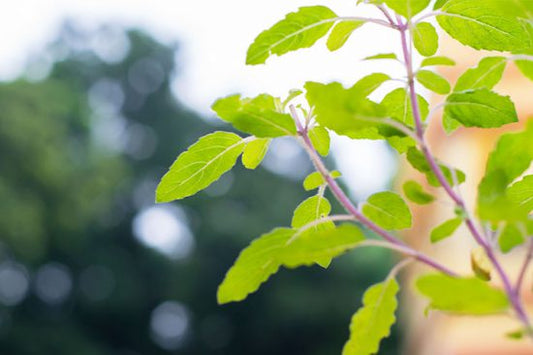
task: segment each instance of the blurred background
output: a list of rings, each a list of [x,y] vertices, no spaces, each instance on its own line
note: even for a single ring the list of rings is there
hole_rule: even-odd
[[[0,287],[0,355],[81,354],[338,354],[348,336],[350,316],[360,306],[363,290],[384,278],[394,260],[387,251],[368,249],[356,251],[337,259],[327,271],[315,267],[281,271],[257,292],[241,303],[217,306],[215,290],[241,249],[253,239],[276,226],[288,225],[293,209],[308,195],[301,186],[301,179],[312,170],[304,153],[290,141],[277,139],[261,167],[252,173],[239,166],[196,197],[163,205],[153,205],[155,186],[177,155],[200,136],[216,129],[231,129],[216,119],[208,107],[218,97],[238,92],[253,95],[266,91],[279,96],[309,80],[352,82],[363,74],[383,68],[381,64],[359,62],[364,56],[396,49],[397,41],[375,27],[364,28],[344,50],[331,56],[323,46],[271,60],[266,66],[248,68],[244,66],[245,49],[259,32],[308,1],[247,2],[242,0],[219,1],[61,1],[21,0],[0,5],[0,80]],[[358,200],[390,185],[396,170],[396,154],[379,142],[352,142],[336,137],[328,164],[344,169],[344,184]],[[353,1],[320,1],[342,14],[373,14],[364,8],[354,11]],[[398,354],[402,338],[396,326],[391,337],[384,341],[380,354]],[[400,76],[401,66],[387,68],[388,74]]]

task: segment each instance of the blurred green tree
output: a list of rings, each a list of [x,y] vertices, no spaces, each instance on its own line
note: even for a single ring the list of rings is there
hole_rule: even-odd
[[[297,181],[263,168],[253,174],[240,167],[205,192],[180,203],[157,207],[153,204],[155,184],[175,157],[198,137],[212,130],[211,125],[178,102],[170,90],[170,81],[175,75],[176,46],[163,45],[144,33],[107,27],[88,33],[66,24],[59,37],[46,51],[53,65],[46,78],[38,82],[21,80],[0,85],[0,237],[3,243],[0,264],[0,353],[17,355],[125,354],[338,354],[347,336],[350,311],[358,309],[363,289],[386,275],[389,253],[367,249],[348,254],[337,261],[326,271],[316,267],[280,273],[259,293],[242,303],[221,307],[216,304],[216,289],[240,249],[256,236],[276,225],[288,224],[291,212],[307,195]],[[303,153],[285,159],[287,166],[300,166],[300,175],[311,170]],[[398,336],[396,332],[382,347],[382,354],[397,354]],[[290,147],[281,144],[270,153],[283,156]],[[375,270],[359,275],[354,270]]]

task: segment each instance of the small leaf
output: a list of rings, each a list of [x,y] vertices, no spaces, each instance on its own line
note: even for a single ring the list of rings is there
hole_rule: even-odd
[[[426,8],[429,4],[431,0],[385,0],[383,1],[386,5],[397,13],[405,17],[405,18],[409,19]]]
[[[436,176],[432,171],[430,166],[422,152],[413,147],[410,147],[407,152],[407,159],[410,164],[417,170],[425,174],[429,184],[436,187],[440,186],[440,182],[438,180]],[[464,173],[458,169],[454,169],[453,172],[447,167],[439,163],[439,166],[448,183],[451,185],[456,185],[452,174],[455,174],[458,183],[460,184],[464,182],[466,177]]]
[[[439,75],[431,71],[425,70],[419,70],[416,75],[417,80],[425,87],[430,90],[438,94],[444,95],[450,92],[450,85],[446,79]]]
[[[263,283],[283,265],[292,268],[303,265],[313,265],[319,261],[324,262],[332,259],[348,250],[355,248],[364,238],[360,229],[353,225],[345,224],[333,229],[319,230],[308,230],[302,233],[295,229],[285,228],[277,228],[253,241],[249,246],[242,251],[232,267],[230,268],[218,289],[217,298],[219,304],[243,300],[251,293],[255,292]]]
[[[237,159],[243,151],[245,143],[243,139],[235,134],[227,132],[215,132],[199,139],[196,143],[189,147],[187,151],[180,154],[169,170],[163,177],[156,190],[156,202],[167,202],[188,197],[207,187],[235,165]]]
[[[421,55],[428,57],[433,55],[437,52],[438,46],[438,35],[436,29],[430,23],[424,22],[419,22],[412,31],[413,43],[415,47]]]
[[[304,189],[307,191],[315,189],[325,184],[326,184],[326,182],[323,177],[321,173],[316,171],[308,175],[305,179],[303,183]],[[331,177],[335,179],[336,178],[341,176],[340,172],[335,170],[330,173]]]
[[[478,278],[484,281],[490,281],[491,279],[492,264],[491,263],[482,247],[477,247],[471,251],[470,259],[471,261],[471,267],[475,274]]]
[[[325,36],[333,25],[337,18],[336,14],[328,8],[323,6],[310,6],[301,8],[296,12],[287,14],[285,18],[260,34],[256,38],[248,50],[246,60],[246,64],[252,65],[265,63],[266,59],[271,55],[277,55],[279,56],[298,49],[311,47],[316,41]]]
[[[391,79],[389,76],[383,73],[373,73],[364,77],[359,80],[349,89],[351,93],[355,96],[356,95],[362,98],[366,97],[376,90],[378,88],[385,82]]]
[[[398,304],[396,297],[399,290],[399,285],[395,279],[391,278],[381,283],[376,284],[367,289],[363,297],[363,306],[353,315],[350,326],[350,338],[343,348],[342,355],[362,355],[377,354],[381,340],[389,336],[391,327],[396,321],[395,313]]]
[[[437,16],[437,20],[442,28],[453,38],[457,40],[463,44],[479,50],[480,49],[504,51],[518,51],[530,47],[530,37],[525,27],[520,19],[510,14],[503,13],[501,10],[501,4],[498,4],[498,0],[449,0],[441,9],[442,15]]]
[[[394,53],[381,53],[383,54],[378,54],[370,56],[363,58],[363,60],[374,60],[387,59],[391,59],[398,60],[397,55]]]
[[[353,32],[354,31],[366,23],[363,21],[355,21],[345,20],[337,23],[331,32],[328,38],[327,43],[327,47],[330,51],[334,51],[340,49],[345,43]]]
[[[457,93],[453,93],[447,97],[444,113],[445,115],[467,127],[493,128],[518,121],[517,114],[513,103],[508,96],[501,96],[493,92],[486,89],[480,89]]]
[[[411,227],[412,220],[411,213],[407,205],[399,195],[386,191],[374,194],[368,198],[367,202],[363,205],[362,210],[363,214],[372,221],[383,228],[390,230],[405,229]]]
[[[267,152],[271,139],[263,138],[259,138],[247,143],[244,149],[242,157],[242,162],[245,167],[249,169],[254,169],[260,164]]]
[[[403,184],[403,189],[404,193],[408,199],[415,203],[423,205],[428,204],[434,201],[435,197],[429,193],[425,192],[421,185],[415,181],[411,180]]]
[[[454,278],[441,274],[432,274],[419,277],[416,282],[417,289],[424,295],[430,299],[430,303],[429,308],[457,314],[476,315],[485,315],[505,312],[509,307],[509,302],[505,293],[501,290],[492,287],[488,284],[476,278]]]
[[[321,156],[327,156],[329,152],[330,144],[330,136],[328,131],[324,127],[316,126],[309,130],[308,134],[313,146]]]
[[[289,91],[289,95],[287,97],[282,103],[282,109],[285,110],[285,109],[290,102],[295,98],[302,94],[304,92],[301,90],[297,89],[293,89]]]
[[[424,58],[421,63],[421,67],[434,66],[453,66],[456,64],[455,61],[450,58],[442,56],[434,56],[436,57]]]
[[[291,224],[292,228],[299,228],[309,223],[320,219],[327,216],[331,210],[331,206],[327,199],[318,195],[316,195],[307,199],[300,204],[296,209],[293,216]],[[333,226],[333,222],[329,222],[327,227]]]
[[[504,57],[485,57],[479,62],[477,67],[468,69],[467,71],[460,76],[454,88],[454,92],[476,89],[491,89],[500,81],[507,62]]]
[[[519,228],[515,224],[509,223],[504,228],[502,232],[499,237],[498,241],[500,248],[503,253],[506,253],[510,251],[515,247],[524,243],[524,237],[522,233]]]
[[[430,237],[431,243],[435,243],[451,236],[457,229],[463,221],[463,219],[458,217],[457,218],[453,218],[446,221],[438,226],[432,230]]]
[[[240,95],[234,95],[219,99],[213,104],[212,108],[218,115],[222,119],[230,123],[236,128],[244,132],[263,138],[271,138],[288,135],[292,135],[296,134],[296,129],[294,121],[289,114],[277,112],[276,103],[276,99],[269,95],[263,94],[251,99],[241,99]]]

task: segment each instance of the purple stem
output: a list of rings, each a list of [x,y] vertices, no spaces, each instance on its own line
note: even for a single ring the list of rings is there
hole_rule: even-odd
[[[466,206],[463,200],[453,189],[448,182],[443,173],[429,149],[424,139],[424,131],[417,97],[415,89],[412,62],[412,56],[409,50],[406,33],[408,29],[408,25],[403,23],[398,17],[398,28],[401,35],[402,49],[407,72],[409,88],[409,92],[416,129],[416,133],[419,138],[422,151],[432,171],[451,199],[455,202],[458,207],[467,212]],[[527,314],[522,304],[519,294],[512,286],[511,281],[499,262],[490,243],[485,240],[469,215],[466,213],[465,223],[478,244],[483,247],[488,257],[502,281],[504,289],[518,317],[524,324],[529,331],[531,327]]]
[[[531,261],[533,256],[533,238],[530,238],[527,253],[522,266],[519,273],[515,288],[517,294],[519,295],[521,291],[521,289],[526,272]]]
[[[409,255],[423,263],[450,276],[455,277],[459,276],[455,272],[433,260],[427,256],[415,250],[382,228],[377,225],[366,217],[358,210],[332,177],[317,153],[311,142],[306,128],[301,125],[295,108],[291,104],[290,108],[291,114],[297,126],[298,132],[304,141],[303,145],[310,157],[316,169],[323,177],[334,195],[341,205],[361,223],[393,245],[399,246]]]

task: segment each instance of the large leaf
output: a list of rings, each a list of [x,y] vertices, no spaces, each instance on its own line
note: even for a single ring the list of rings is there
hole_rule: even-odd
[[[412,219],[411,213],[408,207],[402,198],[398,194],[386,191],[374,194],[370,196],[362,208],[363,214],[372,221],[383,228],[388,230],[403,229],[411,227]]]
[[[431,71],[425,70],[419,70],[416,75],[417,80],[425,87],[430,90],[438,94],[444,95],[450,93],[450,85],[446,79],[439,75]]]
[[[510,192],[506,189],[515,179],[525,172],[530,165],[533,158],[533,120],[529,120],[525,130],[517,133],[508,133],[501,136],[494,150],[489,156],[485,175],[478,188],[478,212],[481,218],[486,220],[497,221],[505,220],[510,221],[523,220],[527,218],[528,210],[528,203],[522,204],[516,193],[512,188]]]
[[[276,99],[269,95],[263,94],[251,99],[247,98],[243,99],[238,95],[234,95],[219,99],[213,104],[212,108],[218,115],[222,119],[230,123],[236,128],[244,132],[260,137],[276,137],[296,134],[296,129],[295,124],[290,115],[278,112],[276,108]]]
[[[459,122],[466,127],[470,127],[493,128],[518,121],[517,115],[514,104],[508,96],[502,96],[486,89],[480,89],[476,90],[453,93],[447,97],[444,111],[444,115],[451,119]]]
[[[407,152],[407,159],[411,166],[417,170],[425,174],[429,184],[436,187],[440,186],[440,182],[438,180],[436,176],[433,172],[430,166],[422,152],[413,147],[410,147]],[[439,163],[439,166],[448,183],[451,185],[455,185],[454,177],[454,173],[457,180],[457,183],[462,184],[465,180],[465,174],[461,171],[457,169],[451,170],[447,167]]]
[[[352,138],[361,138],[378,139],[382,138],[378,132],[379,122],[385,115],[384,110],[377,104],[365,98],[357,84],[350,89],[346,89],[339,83],[324,84],[312,82],[307,82],[305,86],[308,101],[313,108],[316,115],[316,120],[322,126],[330,129],[341,135],[346,135]]]
[[[443,6],[441,10],[444,14],[436,17],[441,27],[452,37],[462,43],[476,49],[480,49],[506,51],[515,51],[530,47],[530,37],[522,21],[514,15],[501,12],[501,0],[450,0]]]
[[[271,139],[265,138],[259,138],[247,143],[244,149],[242,157],[242,162],[245,167],[249,169],[254,169],[260,164],[267,152]]]
[[[272,274],[276,273],[280,266],[295,267],[303,265],[313,265],[319,260],[326,260],[337,256],[350,249],[355,248],[360,241],[364,240],[363,233],[354,225],[342,225],[337,228],[317,231],[311,229],[301,233],[297,229],[283,228],[277,228],[253,241],[249,246],[242,251],[232,267],[230,268],[218,290],[217,297],[219,304],[243,300],[251,293],[255,292]]]
[[[308,7],[302,7],[296,12],[287,14],[285,18],[260,34],[256,38],[248,50],[247,54],[246,63],[251,65],[264,63],[269,56],[274,54],[279,56],[298,49],[310,47],[319,39],[326,35],[337,18],[336,14],[328,8],[323,6],[310,6]]]
[[[365,355],[376,354],[379,349],[379,345],[382,339],[388,337],[392,326],[396,320],[395,313],[398,303],[396,297],[399,290],[399,285],[395,279],[391,278],[381,283],[374,285],[367,289],[363,297],[363,306],[353,315],[350,326],[350,337],[343,349],[342,355]]]
[[[413,43],[415,47],[421,55],[428,57],[433,55],[437,52],[438,46],[438,35],[436,29],[430,23],[424,22],[420,22],[413,28],[412,33],[413,39]]]
[[[475,68],[469,69],[460,76],[454,88],[454,91],[462,91],[474,89],[491,89],[500,81],[507,62],[504,57],[484,57]]]
[[[330,51],[334,51],[340,49],[345,43],[353,32],[354,31],[366,23],[363,21],[354,21],[344,20],[337,23],[331,32],[328,38],[327,42],[327,46]]]
[[[440,274],[431,274],[419,277],[416,282],[416,286],[420,292],[430,299],[429,308],[457,314],[480,315],[499,313],[505,312],[509,307],[509,302],[507,296],[502,290],[491,287],[490,285],[476,278],[454,278]]]
[[[156,197],[156,202],[166,202],[187,197],[192,195],[205,188],[218,179],[235,165],[237,159],[244,149],[245,142],[242,138],[235,134],[227,132],[215,132],[199,139],[196,143],[189,147],[187,151],[179,155],[178,157],[161,180],[157,188]]]
[[[397,13],[407,18],[411,18],[412,17],[426,8],[429,4],[431,0],[384,0],[385,4],[392,9]]]

